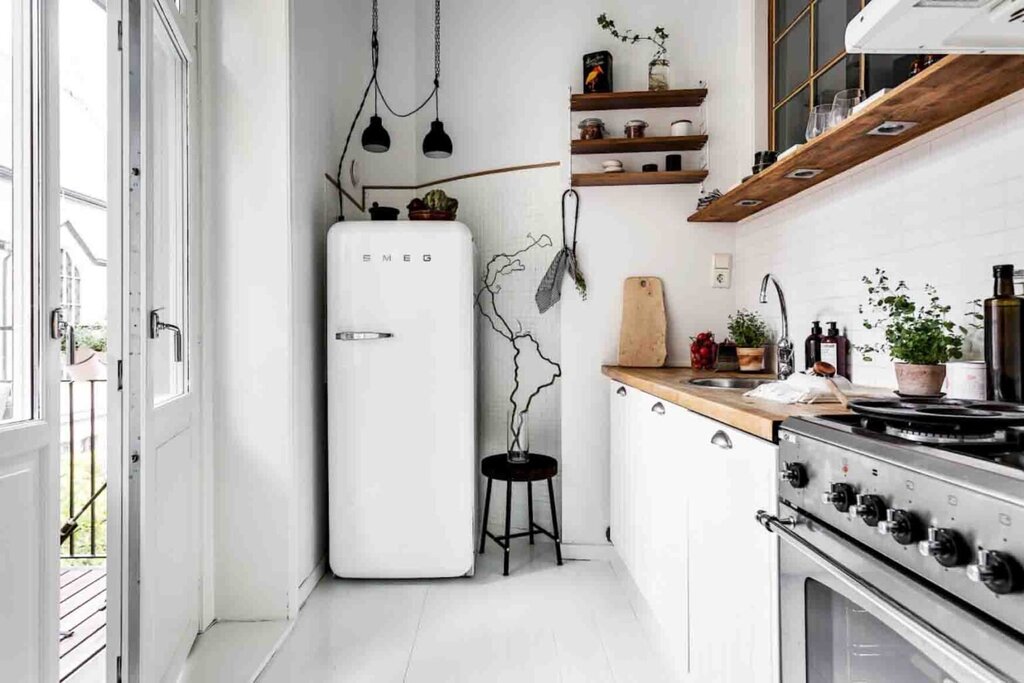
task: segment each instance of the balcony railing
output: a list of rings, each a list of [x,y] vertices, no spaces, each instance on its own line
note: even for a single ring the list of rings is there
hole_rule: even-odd
[[[105,456],[106,450],[106,380],[98,379],[85,381],[63,380],[61,388],[61,445],[62,449],[61,474],[61,512],[63,523],[61,530],[61,558],[67,560],[101,560],[106,558],[106,525],[107,521]]]

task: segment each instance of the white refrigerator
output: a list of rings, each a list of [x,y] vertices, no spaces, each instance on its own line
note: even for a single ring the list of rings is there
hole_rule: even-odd
[[[416,578],[453,577],[471,574],[474,567],[474,524],[476,483],[474,253],[470,230],[459,222],[337,222],[328,235],[328,296],[329,562],[335,576],[353,578]]]

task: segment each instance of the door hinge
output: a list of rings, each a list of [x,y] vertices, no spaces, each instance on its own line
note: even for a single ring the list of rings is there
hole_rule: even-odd
[[[121,20],[118,20],[117,25],[117,48],[118,52],[123,51],[123,25]]]
[[[117,390],[120,391],[123,389],[123,361],[118,359],[117,364]]]
[[[121,656],[116,656],[116,682],[121,683],[122,679],[122,660]]]

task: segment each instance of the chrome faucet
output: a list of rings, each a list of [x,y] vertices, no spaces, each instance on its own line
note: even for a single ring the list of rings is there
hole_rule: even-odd
[[[778,379],[783,380],[794,374],[794,350],[792,342],[789,338],[788,315],[784,293],[778,281],[771,273],[767,273],[762,280],[760,289],[759,302],[765,305],[768,301],[768,288],[769,282],[773,283],[777,291],[781,312],[782,325],[780,337],[777,346],[777,362],[778,368],[777,373]]]

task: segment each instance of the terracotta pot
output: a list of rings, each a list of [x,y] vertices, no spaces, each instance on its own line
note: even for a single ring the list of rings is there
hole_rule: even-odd
[[[900,362],[896,362],[894,365],[900,394],[912,396],[925,396],[940,394],[946,375],[946,365],[919,365]]]
[[[765,351],[765,347],[746,348],[748,347],[737,347],[739,367],[742,372],[762,372],[764,369]]]

